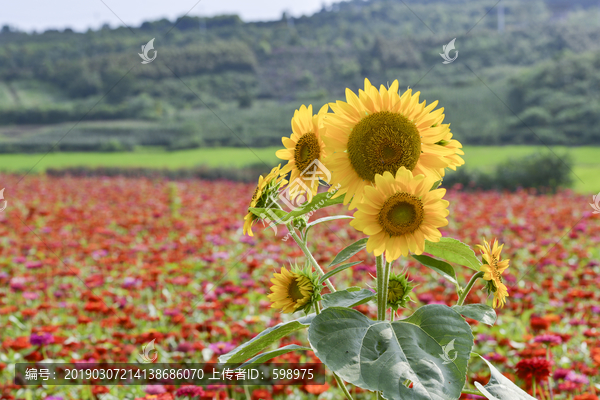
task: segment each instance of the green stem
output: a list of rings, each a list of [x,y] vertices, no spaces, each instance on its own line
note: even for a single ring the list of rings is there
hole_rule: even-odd
[[[378,306],[377,311],[377,319],[381,321],[385,320],[387,307],[388,285],[389,278],[391,267],[391,263],[387,263],[384,258],[383,254],[376,257],[377,279],[377,302]],[[383,400],[382,392],[377,392],[377,400]]]
[[[245,397],[246,395],[246,400],[251,400],[251,395],[249,389],[250,388],[246,385],[242,386],[244,387]]]
[[[353,400],[352,396],[351,395],[343,382],[336,373],[332,371],[332,373],[338,385],[348,400]],[[315,305],[315,312],[318,316],[320,313],[320,307],[318,302],[316,302]]]
[[[484,396],[479,390],[464,389],[460,392],[466,394],[471,394],[475,395]]]
[[[288,223],[287,227],[291,235],[303,252],[304,254],[313,266],[321,275],[325,274],[323,270],[314,258],[307,246],[298,235],[292,225]],[[335,292],[336,291],[334,287],[328,279],[324,281],[331,292]]]
[[[457,305],[462,306],[464,302],[476,281],[480,278],[484,276],[484,271],[480,271],[478,272],[472,276],[467,286],[459,298]]]
[[[537,396],[536,395],[536,381],[534,376],[532,379],[533,388],[532,389],[533,393],[533,397]]]
[[[378,289],[377,287],[378,297],[378,320],[382,321],[386,319],[387,304],[389,279],[391,268],[391,263],[385,262],[383,254],[377,258]]]

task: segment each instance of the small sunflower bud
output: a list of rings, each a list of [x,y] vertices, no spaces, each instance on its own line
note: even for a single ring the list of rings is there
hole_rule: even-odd
[[[388,283],[388,306],[396,310],[399,308],[406,308],[407,303],[411,301],[410,294],[415,286],[407,278],[405,274],[398,275],[391,273]]]

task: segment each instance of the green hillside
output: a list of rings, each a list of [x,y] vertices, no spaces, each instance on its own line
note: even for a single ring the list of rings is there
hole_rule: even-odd
[[[600,10],[590,2],[503,0],[501,8],[496,1],[436,0],[399,2],[394,0],[354,0],[339,3],[307,17],[295,18],[284,16],[276,21],[246,23],[234,14],[208,18],[186,16],[174,21],[148,21],[137,27],[104,28],[79,34],[70,30],[29,33],[13,31],[7,26],[0,31],[0,153],[62,151],[131,151],[137,146],[161,146],[169,150],[211,146],[257,147],[279,145],[281,135],[288,131],[293,110],[303,103],[323,104],[343,97],[346,86],[357,92],[366,76],[375,84],[387,84],[398,78],[402,88],[411,87],[421,91],[423,100],[439,100],[457,137],[465,143],[483,145],[513,144],[600,145],[599,103],[600,61]],[[150,64],[141,64],[140,47],[153,38],[158,58]],[[442,65],[442,46],[454,38],[459,55],[454,63]]]

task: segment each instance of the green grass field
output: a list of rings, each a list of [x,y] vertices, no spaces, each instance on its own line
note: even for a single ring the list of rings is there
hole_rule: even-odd
[[[21,172],[28,171],[35,165],[31,173],[39,173],[48,168],[59,168],[79,166],[96,167],[136,167],[176,169],[204,165],[215,167],[240,167],[263,162],[270,165],[278,163],[275,153],[278,147],[266,148],[206,148],[169,152],[147,149],[141,149],[135,152],[115,153],[51,153],[42,158],[43,154],[0,154],[0,171],[13,172]],[[574,161],[574,189],[582,193],[596,193],[600,191],[600,147],[581,147],[575,148],[553,147],[552,150],[559,156],[569,153]],[[536,152],[547,150],[544,146],[515,146],[493,147],[486,146],[476,147],[465,147],[466,168],[490,171],[497,164],[509,158],[520,158]]]

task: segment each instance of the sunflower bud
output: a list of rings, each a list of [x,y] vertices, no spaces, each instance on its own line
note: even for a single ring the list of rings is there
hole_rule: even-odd
[[[294,265],[289,270],[282,266],[280,273],[275,273],[271,281],[274,285],[270,288],[272,292],[267,298],[273,303],[271,307],[281,309],[283,313],[291,313],[302,310],[306,313],[310,310],[314,303],[320,299],[320,293],[322,286],[318,283],[319,277],[308,265],[303,268]]]
[[[412,301],[410,294],[415,286],[408,279],[406,275],[404,274],[397,275],[393,273],[391,273],[388,283],[388,306],[395,310],[399,308],[406,308],[408,302]]]

